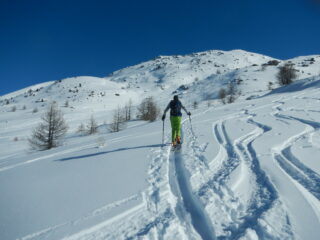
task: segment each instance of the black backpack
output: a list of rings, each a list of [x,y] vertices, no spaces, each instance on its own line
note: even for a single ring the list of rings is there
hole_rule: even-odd
[[[172,100],[170,103],[170,115],[173,116],[182,116],[181,110],[182,106],[181,102],[178,100],[179,101]]]

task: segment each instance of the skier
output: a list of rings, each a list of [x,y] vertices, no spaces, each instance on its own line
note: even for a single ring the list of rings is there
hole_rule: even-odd
[[[162,117],[162,121],[164,121],[166,116],[166,112],[170,109],[170,119],[172,130],[172,145],[174,148],[177,144],[181,144],[181,117],[182,119],[181,107],[190,117],[191,113],[192,112],[188,112],[186,109],[179,100],[179,99],[177,95],[175,95],[166,108]]]

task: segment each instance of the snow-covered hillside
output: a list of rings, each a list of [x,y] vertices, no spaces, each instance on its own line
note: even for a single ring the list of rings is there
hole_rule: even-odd
[[[211,51],[183,56],[166,56],[117,71],[105,78],[78,77],[40,84],[0,97],[0,239],[62,239],[69,240],[92,239],[284,239],[316,240],[320,234],[320,107],[320,56],[309,56],[283,61],[257,54],[236,50],[227,52],[221,51]],[[119,106],[123,106],[131,99],[135,106],[146,96],[154,96],[162,109],[172,97],[173,93],[178,94],[193,116],[183,119],[183,144],[181,151],[171,152],[169,120],[165,122],[165,146],[161,145],[162,135],[162,121],[150,123],[134,120],[129,122],[126,129],[117,133],[110,133],[106,127],[112,117],[112,111]],[[35,152],[30,150],[27,141],[33,128],[41,121],[40,117],[51,101],[57,101],[70,127],[62,146],[47,151]],[[293,84],[270,91],[267,86],[271,81],[276,89],[276,75],[278,67],[290,61],[298,71],[298,78]],[[218,91],[231,81],[235,81],[241,94],[235,103],[223,105],[216,99]],[[87,122],[92,114],[99,124],[99,133],[87,137],[75,132],[79,124]],[[196,100],[200,103],[197,109],[192,109],[192,103]]]
[[[9,103],[21,108],[25,105],[45,107],[47,102],[56,101],[63,105],[67,100],[75,108],[86,106],[91,109],[105,110],[114,109],[116,105],[121,105],[130,99],[135,103],[148,96],[156,96],[158,101],[166,101],[173,93],[178,94],[189,102],[216,99],[221,88],[226,88],[229,82],[235,82],[241,96],[256,95],[261,95],[261,92],[268,90],[270,81],[273,89],[278,87],[276,76],[279,67],[289,62],[293,64],[298,74],[298,80],[320,75],[320,55],[300,57],[283,61],[271,58],[267,56],[240,50],[226,51],[219,51],[209,51],[182,56],[160,56],[152,60],[117,71],[104,78],[90,77],[76,77],[35,85],[0,97],[0,105]]]

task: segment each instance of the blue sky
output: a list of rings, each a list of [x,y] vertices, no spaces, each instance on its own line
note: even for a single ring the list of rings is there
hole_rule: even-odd
[[[0,0],[0,78],[1,82],[0,95],[38,83],[75,76],[86,75],[103,77],[116,70],[145,61],[160,55],[184,54],[201,51],[216,49],[226,50],[241,49],[259,53],[282,59],[286,59],[301,55],[320,54],[320,5],[317,0],[270,0],[266,1],[254,0],[164,0],[160,1],[146,0],[135,1],[129,0],[85,0]]]

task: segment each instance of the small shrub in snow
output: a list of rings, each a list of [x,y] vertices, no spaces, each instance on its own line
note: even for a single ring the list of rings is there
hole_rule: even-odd
[[[176,90],[180,91],[184,91],[189,89],[189,87],[185,85],[180,85],[178,89]]]
[[[198,107],[198,103],[199,102],[195,101],[193,103],[193,109],[197,109]]]
[[[235,95],[228,95],[227,98],[227,103],[233,103],[234,102],[236,98],[235,99]]]
[[[227,92],[227,102],[229,103],[233,103],[235,100],[238,94],[239,94],[236,88],[235,83],[236,82],[233,81],[229,82]]]
[[[277,66],[280,62],[276,60],[271,60],[266,63],[262,65],[273,66]]]
[[[273,90],[273,82],[268,82],[268,90]]]
[[[236,79],[237,86],[238,85],[240,85],[243,81],[243,80],[239,78],[240,79]]]
[[[297,78],[297,74],[295,69],[294,68],[292,64],[286,64],[283,66],[279,67],[279,72],[277,74],[277,78],[280,85],[282,86],[290,84]]]
[[[268,66],[263,64],[261,67],[261,71],[265,71],[266,70],[266,66]]]
[[[84,134],[86,131],[85,127],[83,123],[81,123],[78,128],[77,131],[77,133]]]
[[[218,96],[222,103],[225,104],[226,104],[226,99],[227,93],[226,89],[222,88],[219,90]]]
[[[153,98],[154,97],[149,97],[145,99],[144,99],[138,107],[138,109],[137,107],[138,113],[137,118],[142,120],[149,121],[154,121],[159,117],[160,111],[159,107],[158,107]]]
[[[229,103],[233,103],[236,99],[241,93],[241,92],[237,90],[236,85],[236,81],[230,81],[228,85],[227,89],[221,88],[218,94],[218,96],[219,98],[223,104]]]

